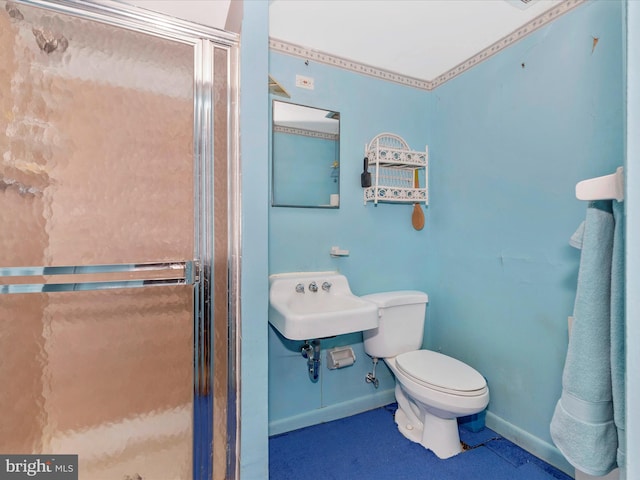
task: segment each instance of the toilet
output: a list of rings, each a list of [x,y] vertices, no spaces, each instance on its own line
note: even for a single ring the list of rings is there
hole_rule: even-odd
[[[457,418],[478,413],[485,409],[489,401],[489,391],[484,377],[470,366],[451,357],[432,351],[421,349],[423,338],[426,307],[428,295],[418,291],[397,291],[367,295],[360,297],[378,305],[379,323],[377,328],[363,331],[364,349],[369,356],[383,359],[396,378],[395,395],[398,407],[394,418],[400,432],[411,441],[419,443],[436,454],[440,458],[448,458],[462,452],[458,431]]]

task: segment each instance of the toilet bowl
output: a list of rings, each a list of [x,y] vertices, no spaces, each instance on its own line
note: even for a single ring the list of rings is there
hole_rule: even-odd
[[[379,328],[363,331],[365,352],[375,358],[382,358],[395,376],[396,383],[395,394],[398,405],[395,418],[399,431],[406,437],[432,451],[440,458],[448,458],[462,452],[462,447],[459,439],[457,417],[472,415],[485,409],[489,401],[489,391],[483,376],[467,364],[440,353],[421,349],[423,337],[425,313],[428,297],[424,292],[401,291],[368,295],[363,297],[379,306]]]

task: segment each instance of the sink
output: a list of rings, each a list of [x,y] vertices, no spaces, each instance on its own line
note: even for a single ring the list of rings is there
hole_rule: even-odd
[[[285,337],[292,340],[306,340],[323,338],[377,328],[378,324],[378,306],[352,294],[346,277],[336,272],[306,272],[304,273],[293,273],[270,275],[270,301],[269,322]],[[317,287],[317,292],[310,287],[314,282]]]

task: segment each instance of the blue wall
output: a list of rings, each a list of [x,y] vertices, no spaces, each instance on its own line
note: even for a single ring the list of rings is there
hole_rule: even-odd
[[[275,169],[273,173],[273,203],[279,205],[318,206],[323,205],[327,207],[330,203],[330,195],[339,193],[339,185],[338,181],[339,173],[333,166],[335,162],[339,162],[338,140],[280,132],[274,132],[272,136],[272,155],[275,151]]]
[[[489,423],[558,466],[567,467],[549,440],[549,422],[559,394],[567,340],[567,317],[572,311],[580,252],[569,247],[568,240],[583,219],[586,205],[574,198],[576,181],[609,173],[624,162],[622,13],[620,2],[589,2],[430,93],[362,76],[271,52],[269,72],[292,93],[292,102],[341,111],[341,207],[337,211],[271,208],[269,222],[269,272],[339,270],[348,276],[355,294],[407,288],[429,292],[426,346],[464,360],[487,376],[491,392]],[[375,390],[362,380],[370,365],[363,352],[359,334],[336,338],[332,344],[355,344],[357,364],[341,371],[323,369],[320,383],[310,384],[296,343],[287,341],[269,328],[269,417],[271,434],[382,401],[393,381],[383,368],[379,399],[372,399]],[[430,199],[425,230],[417,232],[410,227],[411,206],[389,205],[363,207],[359,182],[364,143],[383,130],[401,134],[414,149],[430,148]],[[316,91],[297,90],[293,84],[296,72],[316,78]],[[351,250],[350,258],[331,259],[327,252],[332,244]],[[593,35],[600,40],[592,53]]]
[[[266,402],[267,392],[267,330],[268,286],[267,244],[266,239],[268,228],[268,146],[269,142],[268,89],[268,2],[244,2],[240,59],[241,78],[240,91],[240,116],[242,199],[241,327],[240,370],[240,477],[244,480],[260,480],[268,478],[268,437],[267,422],[268,414]]]
[[[270,74],[292,94],[291,102],[341,112],[340,176],[341,195],[339,209],[310,209],[271,207],[269,218],[269,273],[304,271],[338,270],[348,277],[353,292],[358,295],[391,289],[426,288],[427,244],[430,233],[429,227],[418,233],[411,226],[412,205],[364,205],[360,183],[365,144],[380,132],[398,133],[415,149],[423,149],[427,143],[427,116],[429,97],[426,92],[311,62],[307,67],[302,59],[270,52]],[[272,434],[351,414],[393,401],[393,380],[386,367],[380,366],[381,385],[378,390],[364,381],[366,373],[371,370],[371,363],[362,350],[362,334],[345,335],[330,341],[323,341],[323,364],[320,381],[314,385],[308,378],[305,361],[299,353],[301,342],[287,341],[269,326],[269,421]],[[357,359],[354,366],[339,370],[328,370],[324,364],[325,349],[339,345],[353,345]],[[315,77],[315,90],[311,91],[295,87],[295,74]],[[350,256],[336,259],[328,256],[332,245],[350,250]]]
[[[559,394],[567,342],[567,316],[572,314],[580,252],[568,245],[568,239],[584,218],[586,204],[575,199],[575,184],[582,179],[611,173],[624,162],[622,11],[620,2],[590,2],[466,73],[435,90],[430,140],[433,154],[431,225],[433,242],[429,273],[430,315],[428,346],[471,364],[488,378],[491,394],[489,423],[516,436],[529,435],[542,442],[534,448],[545,449],[550,442],[549,423]],[[593,36],[600,38],[592,53]]]

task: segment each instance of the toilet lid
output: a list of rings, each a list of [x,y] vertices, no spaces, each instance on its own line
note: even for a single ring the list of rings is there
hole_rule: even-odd
[[[441,391],[469,395],[479,394],[478,390],[485,390],[486,382],[483,376],[470,366],[458,360],[439,353],[427,350],[418,350],[404,353],[396,357],[396,364],[399,370],[416,381],[427,386]]]

